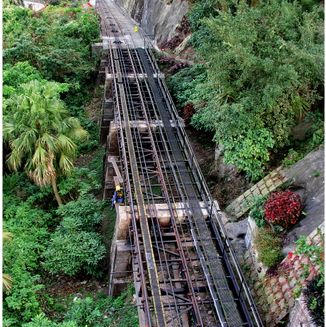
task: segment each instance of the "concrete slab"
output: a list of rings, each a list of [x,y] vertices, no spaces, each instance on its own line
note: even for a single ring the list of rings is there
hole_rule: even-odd
[[[111,16],[114,17],[119,24],[121,31],[122,36],[118,39],[129,45],[130,48],[144,48],[146,42],[150,41],[143,37],[144,33],[143,32],[137,23],[128,16],[125,11],[124,11],[112,0],[106,0]],[[138,28],[138,32],[134,32],[134,28],[136,25]],[[114,42],[106,38],[106,42]],[[104,39],[103,42],[104,44]]]
[[[130,121],[130,127],[132,128],[136,128],[140,130],[140,132],[145,131],[148,129],[148,123],[144,121],[140,120],[136,121]],[[155,129],[159,127],[164,127],[163,122],[160,120],[151,120],[151,122],[149,125],[151,129]],[[120,127],[120,125],[116,122],[112,121],[111,123],[110,121],[110,134],[112,134],[117,133],[117,132]],[[174,120],[170,120],[171,127],[175,128],[177,125]],[[183,126],[184,122],[179,122],[179,126]],[[123,123],[122,125],[123,129],[125,125]]]
[[[288,178],[292,179],[294,187],[299,189],[299,193],[303,198],[305,207],[306,217],[303,219],[289,232],[283,252],[286,253],[294,250],[294,242],[302,235],[307,236],[321,224],[324,220],[324,195],[325,197],[324,188],[324,149],[323,147],[318,150],[310,153],[306,157],[287,169],[285,169],[285,173]]]
[[[121,231],[116,233],[119,235],[125,235],[127,231],[124,231],[130,223],[126,223],[130,221],[131,217],[130,206],[116,206],[117,214],[117,221],[120,221],[116,227],[117,230],[121,229]],[[161,203],[163,204],[146,205],[146,212],[152,212],[154,216],[158,217],[158,218],[163,224],[169,222],[171,215],[167,203]],[[180,222],[184,221],[187,216],[186,206],[182,203],[175,203],[175,209],[174,209],[176,220],[177,218]],[[209,213],[204,202],[200,202],[200,206],[204,217],[208,217]],[[138,206],[135,206],[136,211]],[[137,220],[139,218],[136,216]]]

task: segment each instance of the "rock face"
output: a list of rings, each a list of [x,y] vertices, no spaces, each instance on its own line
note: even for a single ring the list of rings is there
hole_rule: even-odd
[[[158,43],[169,40],[176,34],[176,29],[180,24],[189,7],[188,2],[184,0],[116,0],[117,3],[126,10],[131,17],[140,24],[146,34],[150,35]]]
[[[288,234],[283,251],[285,254],[294,249],[294,242],[302,235],[308,235],[318,227],[324,220],[324,196],[325,192],[324,185],[324,149],[322,146],[320,149],[312,152],[292,166],[285,170],[285,175],[292,180],[292,187],[299,188],[299,192],[295,191],[301,195],[304,200],[304,210],[306,213],[306,217],[301,220]]]

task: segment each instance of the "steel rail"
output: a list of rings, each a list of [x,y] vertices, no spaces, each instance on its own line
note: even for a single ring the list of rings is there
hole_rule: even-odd
[[[135,68],[134,71],[136,74]]]
[[[136,148],[136,153],[140,154],[141,161],[138,165],[141,167],[142,177],[147,176],[149,177],[148,170],[144,169],[147,165],[147,161],[144,160],[145,156],[143,147],[139,146],[141,147]],[[173,289],[173,286],[171,282],[172,278],[170,274],[167,256],[165,249],[163,249],[164,265],[159,251],[156,252],[158,256],[161,268],[165,266],[168,273],[168,279],[170,283],[171,289]],[[127,95],[127,100],[129,104],[129,109],[134,109],[134,108],[130,94],[131,94],[131,91],[128,78],[126,79],[124,84],[127,88],[129,92],[129,98]],[[141,144],[141,136],[139,131],[137,128],[133,130],[133,135],[135,136],[134,141],[136,143]],[[153,209],[155,212],[155,207],[153,206],[150,211],[149,217],[152,222],[153,227],[155,223],[153,218],[159,215],[153,213]],[[122,64],[124,67],[124,73],[126,77],[127,71],[123,61]],[[155,241],[157,245],[157,233],[153,233]],[[163,240],[162,235],[159,230],[159,236],[162,242]],[[177,308],[177,301],[174,296],[175,308]],[[148,185],[145,182],[144,185],[146,191],[148,189]],[[155,204],[153,196],[151,200],[153,205]],[[163,282],[166,286],[166,279],[163,279]],[[131,115],[134,113],[133,110],[130,110]],[[135,114],[132,118],[136,120]],[[121,48],[120,50],[121,57],[123,57],[123,54],[121,54]],[[169,305],[171,308],[171,304],[169,301]],[[135,69],[134,71],[135,75],[136,73]],[[151,185],[149,185],[149,186],[151,190]],[[148,202],[147,205],[148,208]],[[181,320],[180,323],[181,326]]]
[[[166,322],[161,299],[161,292],[159,286],[159,280],[155,263],[155,259],[150,237],[150,231],[146,214],[144,201],[140,184],[140,178],[136,161],[136,156],[132,141],[132,135],[128,113],[125,91],[123,85],[123,81],[120,63],[117,59],[113,64],[113,69],[116,68],[118,73],[114,74],[117,76],[117,83],[114,79],[115,84],[118,84],[117,89],[121,103],[121,107],[118,106],[118,111],[121,111],[123,117],[124,129],[120,128],[121,136],[123,140],[123,130],[125,131],[127,142],[127,146],[130,165],[134,188],[135,188],[135,197],[137,205],[137,209],[141,231],[142,239],[144,245],[146,262],[147,264],[147,271],[151,288],[152,298],[154,306],[155,318],[157,326],[165,326]],[[133,201],[132,196],[132,192],[129,192],[130,202],[131,204]],[[121,124],[122,122],[122,118],[120,112],[118,116]],[[112,49],[111,53],[114,57],[116,49]],[[133,215],[133,220],[135,224],[136,214]],[[136,225],[134,229],[138,229]]]
[[[167,196],[167,199],[169,199],[169,196]],[[161,167],[161,166],[160,165],[160,167]],[[172,214],[172,216],[173,216],[173,215]]]
[[[142,262],[139,240],[139,235],[138,235],[136,222],[133,196],[132,192],[130,188],[131,183],[130,182],[128,170],[128,162],[126,152],[122,151],[123,155],[124,165],[126,172],[125,177],[127,182],[124,186],[128,193],[129,200],[129,204],[131,209],[132,215],[132,219],[133,231],[135,235],[134,241],[136,246],[140,272],[142,295],[144,299],[144,304],[145,320],[146,326],[153,327],[151,320],[149,305],[148,294],[146,287],[146,282],[145,278],[144,269]],[[115,67],[113,59],[113,54],[111,45],[109,42],[109,51],[113,76],[115,77]],[[126,145],[124,143],[124,138],[122,134],[122,129],[120,129],[120,139],[122,149],[126,149]],[[114,78],[114,89],[116,96],[118,93],[118,86],[117,88],[116,78]],[[104,19],[102,14],[101,20],[104,24],[107,32],[109,26],[105,25],[106,21],[106,16]],[[98,0],[100,15],[103,10],[102,2]],[[121,121],[121,117],[119,114],[119,109],[118,111],[117,119]],[[116,106],[119,108],[119,101],[116,101]]]
[[[144,112],[144,116],[145,120],[148,125],[148,132],[150,136],[150,139],[153,151],[153,155],[155,159],[157,166],[158,174],[159,172],[160,181],[168,206],[170,212],[172,223],[173,228],[176,235],[178,235],[177,240],[181,256],[183,263],[183,267],[186,273],[186,277],[191,291],[191,296],[194,306],[195,314],[198,320],[198,322],[202,327],[203,325],[197,302],[196,297],[193,290],[191,280],[187,266],[186,259],[181,247],[180,246],[180,237],[179,237],[175,222],[175,215],[173,211],[172,206],[170,202],[170,197],[168,193],[166,184],[164,179],[160,161],[157,152],[155,143],[151,129],[149,119],[145,108]],[[136,77],[136,80],[139,92],[140,99],[144,108],[146,107],[139,82]],[[134,70],[134,73],[137,74],[133,61],[133,59],[130,53],[130,49],[128,49],[129,56]]]
[[[208,282],[209,289],[213,299],[215,308],[220,322],[222,326],[227,326],[226,322],[224,318],[223,309],[220,304],[221,298],[218,301],[218,295],[217,291],[214,291],[214,286],[211,284],[216,282],[216,278],[214,278],[212,271],[208,271],[211,267],[207,264],[203,257],[202,251],[198,245],[199,241],[196,235],[193,231],[192,234],[195,240],[195,245],[196,249],[199,254],[201,264]],[[182,178],[176,176],[175,169],[173,171],[176,181],[179,185],[179,191],[183,198],[183,202],[187,208],[188,216],[190,225],[192,231],[196,230],[198,232],[197,219],[193,219],[194,211],[194,206],[189,199],[189,194],[195,194],[193,190],[187,191],[186,190],[185,186],[183,191],[181,187],[180,187],[183,183]],[[178,158],[170,159],[170,164],[172,168],[174,163],[182,161],[182,157],[180,153],[178,153]],[[162,116],[162,112],[158,109],[161,113],[165,129],[170,128],[168,119]],[[206,246],[201,246],[207,257],[209,256],[206,252]],[[169,143],[173,142],[173,137],[168,138]],[[201,208],[199,213],[197,210],[197,215],[201,215]],[[240,322],[238,318],[237,324],[239,327]],[[175,157],[172,150],[171,156]],[[146,75],[150,75],[148,70]],[[229,298],[234,299],[230,295]],[[176,164],[175,166],[177,170],[178,169]],[[207,239],[206,242],[210,242]]]
[[[253,300],[248,286],[242,273],[237,259],[232,246],[226,234],[223,224],[221,223],[220,214],[216,208],[211,196],[205,180],[203,176],[199,176],[200,182],[203,186],[208,201],[206,201],[212,209],[212,215],[211,219],[214,232],[220,239],[219,241],[223,254],[226,258],[226,262],[229,270],[234,280],[238,280],[242,286],[235,285],[239,297],[242,302],[242,306],[246,308],[249,304],[250,312],[257,326],[263,326],[263,323],[258,312],[258,310]],[[168,100],[168,106],[171,113],[175,118],[176,122],[181,127],[177,129],[180,139],[184,141],[184,149],[188,152],[189,162],[192,162],[195,167],[194,171],[201,175],[201,171],[196,158],[190,149],[191,149],[189,142],[184,130],[180,125],[178,118],[177,111],[165,84],[159,77],[158,81],[164,91],[164,95]],[[150,59],[158,77],[159,75],[159,70],[149,47],[145,50],[147,50]],[[245,292],[245,298],[243,298],[241,292]],[[247,318],[251,320],[250,316],[246,314]],[[227,249],[228,253],[225,252],[225,246]],[[232,264],[229,261],[231,258]]]
[[[204,180],[203,179],[201,175],[200,177],[200,170],[197,170],[197,174],[199,172],[200,183],[201,187],[200,191],[201,195],[204,187],[204,190],[207,196],[202,199],[206,202],[210,202],[209,201],[213,204],[213,203],[211,200],[209,193],[207,193],[207,187]],[[219,233],[217,233],[218,238],[222,239],[222,240],[223,244],[223,255],[224,257],[225,248],[225,244],[229,245],[226,243],[228,242],[224,242],[223,237],[224,235],[220,236]],[[215,207],[211,206],[212,208],[212,214],[216,215],[216,217],[218,213]],[[197,165],[196,159],[193,155],[191,159],[192,165],[193,164]],[[179,125],[179,120],[177,114],[176,116],[176,120],[175,122],[177,126]],[[215,227],[214,220],[212,225],[215,232],[216,232],[216,228],[213,227]],[[252,311],[255,311],[255,307],[253,306],[251,307]],[[178,128],[177,129],[177,133],[180,134],[180,129]],[[162,82],[159,77],[157,78],[161,84]],[[167,93],[167,99],[170,96],[168,92]],[[181,132],[184,133],[184,130],[181,128]],[[184,140],[186,142],[188,141],[186,137]],[[191,150],[189,151],[190,155],[192,153]],[[157,73],[157,77],[159,73],[159,71],[158,70]],[[179,172],[178,173],[181,177],[181,173]],[[232,272],[233,272],[232,269],[228,269]],[[163,95],[163,91],[161,89],[161,91]],[[237,270],[237,272],[239,276],[239,272]],[[136,76],[137,76],[135,71],[134,71]],[[160,131],[161,127],[159,127],[159,129]],[[188,147],[188,149],[190,149],[192,148]],[[169,153],[169,152],[167,149],[167,153]],[[236,264],[236,268],[238,268],[238,267]],[[225,263],[228,264],[228,261]],[[176,167],[177,169],[178,171],[178,167]],[[194,176],[195,178],[198,176]],[[232,252],[232,248],[231,246],[231,250]],[[232,254],[231,252],[231,256],[232,258]],[[155,60],[154,63],[156,64]],[[173,165],[170,166],[173,167]],[[130,49],[129,52],[130,54]],[[149,128],[150,130],[150,125]],[[219,232],[218,230],[217,231],[218,232]]]
[[[140,91],[138,92],[140,92],[139,95],[142,101],[143,107],[144,105],[144,98],[143,100],[142,95]],[[134,74],[136,75],[137,73],[136,69],[133,64],[134,63],[132,63],[133,67]],[[146,121],[149,123],[148,117],[147,119],[146,117]],[[130,51],[128,51],[129,53],[130,56]],[[131,61],[132,62],[132,57],[131,59],[130,57]],[[154,147],[153,143],[152,146]]]

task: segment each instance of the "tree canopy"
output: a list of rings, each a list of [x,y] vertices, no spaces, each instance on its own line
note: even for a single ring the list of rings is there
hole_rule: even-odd
[[[207,78],[203,79],[202,74],[190,82],[183,78],[185,92],[176,96],[195,103],[197,111],[191,122],[197,127],[215,132],[214,140],[224,147],[225,161],[236,166],[247,173],[253,180],[262,177],[266,164],[270,161],[270,153],[290,144],[291,132],[294,126],[304,118],[309,111],[323,111],[319,102],[322,97],[323,81],[323,16],[320,6],[313,3],[307,9],[299,2],[274,0],[254,3],[250,5],[242,1],[237,4],[232,1],[210,1],[196,3],[188,16],[193,29],[192,42],[201,60],[205,62]],[[173,77],[175,87],[183,89],[176,80],[184,75],[191,74],[191,70],[187,69]],[[195,85],[194,89],[190,84]]]
[[[55,82],[40,82],[35,80],[21,85],[21,94],[12,96],[8,101],[8,105],[7,109],[11,114],[5,116],[4,129],[4,139],[9,141],[11,152],[7,160],[9,167],[16,172],[22,166],[33,181],[38,185],[43,186],[51,183],[58,203],[62,203],[56,187],[56,179],[59,174],[67,175],[73,168],[73,161],[76,156],[76,141],[81,141],[87,137],[87,132],[81,127],[77,118],[70,117],[65,107],[64,103],[60,98],[60,93],[66,89],[63,86]]]

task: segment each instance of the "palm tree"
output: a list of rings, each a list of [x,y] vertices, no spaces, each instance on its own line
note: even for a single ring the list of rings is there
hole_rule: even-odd
[[[12,285],[12,279],[10,275],[8,274],[3,273],[2,277],[3,283],[4,288],[8,291],[11,289]],[[10,241],[13,237],[12,233],[3,231],[2,233],[3,243],[7,241]]]
[[[69,117],[68,112],[63,102],[60,98],[60,94],[64,89],[61,83],[38,81],[34,80],[22,85],[22,93],[11,98],[8,103],[9,113],[5,113],[4,132],[4,139],[8,141],[11,149],[11,153],[7,160],[8,165],[11,170],[16,171],[22,166],[28,175],[37,185],[42,186],[51,184],[56,199],[59,205],[63,204],[57,188],[57,179],[58,175],[67,175],[73,167],[73,160],[75,159],[77,146],[75,142],[85,139],[88,134],[81,126],[77,118]]]

